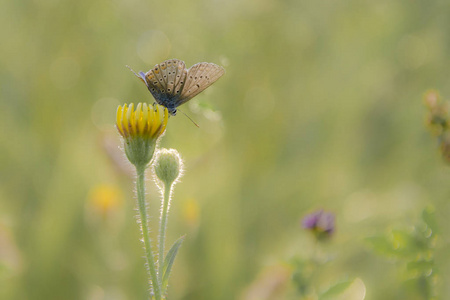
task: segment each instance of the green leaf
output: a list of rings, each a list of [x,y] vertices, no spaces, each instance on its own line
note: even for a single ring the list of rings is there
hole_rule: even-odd
[[[350,280],[347,280],[339,282],[333,285],[327,290],[319,296],[319,300],[332,299],[343,292],[352,284],[353,280],[354,279]]]
[[[420,273],[420,274],[429,273],[431,272],[434,266],[434,260],[430,259],[431,260],[420,260],[412,261],[407,263],[407,270]]]
[[[163,274],[161,288],[163,295],[165,292],[168,284],[168,280],[170,275],[171,269],[173,264],[179,248],[184,240],[185,236],[182,236],[176,241],[175,242],[170,249],[167,254],[164,261]]]
[[[392,243],[388,238],[384,236],[378,235],[379,236],[374,236],[365,238],[366,243],[376,252],[381,255],[389,257],[398,255]]]
[[[422,213],[422,218],[423,220],[426,224],[432,231],[432,235],[434,235],[438,233],[438,227],[436,218],[435,214],[435,210],[432,206],[428,206],[430,207],[425,208]]]
[[[419,250],[420,245],[419,242],[415,236],[415,230],[410,231],[401,229],[392,229],[390,236],[392,244],[395,250],[401,258],[405,258],[408,256],[416,256],[420,249]]]

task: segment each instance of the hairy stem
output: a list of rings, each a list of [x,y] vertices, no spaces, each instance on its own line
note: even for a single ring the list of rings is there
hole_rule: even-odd
[[[151,286],[153,289],[155,300],[161,300],[161,291],[156,269],[152,250],[151,245],[151,240],[149,234],[149,229],[147,211],[147,204],[145,200],[145,167],[141,168],[136,167],[137,173],[137,181],[136,185],[137,193],[138,206],[141,222],[140,226],[142,235],[143,235],[144,247],[151,280]]]
[[[169,207],[170,195],[171,189],[171,185],[165,184],[164,185],[164,192],[162,205],[161,210],[160,224],[159,233],[159,281],[162,282],[163,274],[164,260],[164,256],[165,240],[167,223]]]

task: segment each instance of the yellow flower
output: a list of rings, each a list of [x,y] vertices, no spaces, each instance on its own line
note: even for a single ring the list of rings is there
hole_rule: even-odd
[[[119,132],[124,138],[128,138],[136,136],[139,136],[147,138],[152,138],[156,139],[164,133],[167,124],[168,116],[168,111],[166,107],[162,113],[159,105],[148,105],[145,103],[139,103],[134,110],[134,104],[132,103],[128,105],[119,106],[117,110],[116,125]]]
[[[111,211],[116,210],[120,205],[122,201],[122,194],[119,188],[113,185],[103,184],[98,185],[91,189],[88,199],[88,204],[90,208],[97,213],[103,215],[107,215]]]
[[[124,139],[124,147],[125,153],[130,162],[142,171],[147,167],[153,156],[158,138],[165,132],[168,119],[168,112],[167,108],[162,109],[157,104],[150,105],[139,103],[134,109],[134,104],[132,104],[117,107],[116,126],[120,134]]]
[[[87,198],[86,207],[86,216],[88,220],[94,224],[97,224],[98,221],[113,222],[117,221],[119,217],[123,203],[123,197],[122,192],[119,187],[111,184],[100,184],[91,188]]]
[[[200,214],[201,214],[200,210],[200,206],[197,200],[192,198],[188,198],[184,203],[184,206],[182,212],[184,219],[188,226],[192,228],[196,228],[198,225],[200,221]]]

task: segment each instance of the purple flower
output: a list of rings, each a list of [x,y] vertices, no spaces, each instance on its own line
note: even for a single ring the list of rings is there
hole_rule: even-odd
[[[335,230],[335,217],[334,213],[326,212],[323,210],[319,210],[305,216],[302,221],[302,225],[305,229],[310,230],[315,234],[317,238],[327,237],[332,235]]]

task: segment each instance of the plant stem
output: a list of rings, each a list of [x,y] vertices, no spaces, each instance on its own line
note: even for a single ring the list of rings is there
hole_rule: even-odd
[[[162,282],[163,275],[164,259],[164,255],[165,241],[167,222],[169,206],[170,195],[171,189],[171,185],[165,184],[164,185],[164,190],[163,201],[161,211],[160,223],[159,234],[159,281]]]
[[[151,279],[151,285],[153,289],[156,300],[161,300],[161,291],[159,281],[157,275],[153,254],[151,246],[151,242],[149,234],[149,229],[147,213],[147,204],[145,200],[145,167],[136,167],[137,175],[137,181],[136,185],[137,193],[138,205],[141,222],[140,226],[142,235],[143,235],[144,247],[146,254],[146,258],[148,266]]]

